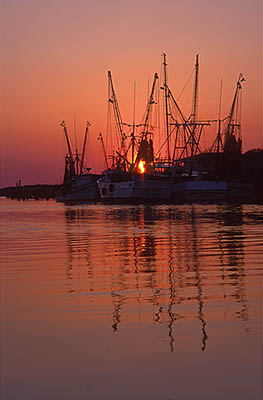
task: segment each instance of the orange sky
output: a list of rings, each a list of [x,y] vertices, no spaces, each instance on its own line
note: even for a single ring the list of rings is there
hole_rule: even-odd
[[[42,0],[1,0],[1,187],[12,186],[21,178],[22,184],[51,183],[61,183],[64,169],[65,141],[60,122],[65,119],[74,142],[74,114],[76,122],[76,133],[80,143],[88,119],[91,123],[90,140],[93,153],[88,162],[98,173],[104,168],[100,144],[97,139],[98,133],[106,131],[107,111],[107,71],[111,70],[124,122],[131,122],[133,114],[133,88],[136,81],[136,120],[140,123],[146,105],[149,82],[151,86],[154,71],[160,74],[162,61],[161,54],[165,51],[167,55],[169,85],[176,99],[182,90],[193,69],[196,53],[200,53],[200,75],[199,114],[204,119],[217,119],[221,77],[223,81],[222,117],[229,112],[238,76],[241,71],[246,78],[243,88],[243,106],[242,121],[243,151],[263,146],[262,125],[262,0],[223,0],[219,1],[203,0],[132,0]],[[192,82],[179,101],[188,116],[191,109]],[[204,140],[207,147],[212,143],[214,130]]]

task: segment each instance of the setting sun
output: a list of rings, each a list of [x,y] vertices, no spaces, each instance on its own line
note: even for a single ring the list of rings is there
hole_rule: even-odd
[[[141,160],[138,165],[139,171],[141,174],[145,173],[145,161],[143,160]]]

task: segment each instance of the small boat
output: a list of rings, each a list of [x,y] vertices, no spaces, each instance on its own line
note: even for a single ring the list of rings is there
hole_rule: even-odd
[[[75,176],[66,182],[64,184],[61,190],[57,192],[56,201],[61,202],[84,201],[92,201],[100,199],[97,183],[98,178],[102,175],[96,174],[87,173],[81,175]]]
[[[213,172],[208,164],[202,166],[198,160],[198,155],[201,155],[200,141],[204,127],[211,124],[209,120],[201,121],[198,118],[198,91],[199,63],[199,54],[196,55],[195,69],[194,90],[192,105],[192,111],[189,118],[185,117],[167,84],[167,71],[166,54],[163,54],[164,60],[164,82],[163,86],[165,99],[165,113],[168,161],[163,164],[163,168],[170,169],[172,184],[172,197],[173,201],[178,202],[185,201],[189,202],[202,201],[222,201],[226,198],[227,184],[225,180],[219,180]]]
[[[97,181],[102,175],[97,174],[93,174],[89,172],[91,168],[86,168],[86,173],[84,167],[84,161],[86,141],[89,127],[91,123],[87,122],[83,145],[83,149],[81,154],[78,154],[77,148],[74,155],[72,151],[66,126],[65,121],[62,121],[61,125],[63,128],[65,134],[68,150],[65,159],[65,169],[63,185],[61,189],[57,192],[56,197],[56,201],[61,202],[88,201],[95,201],[100,199]]]

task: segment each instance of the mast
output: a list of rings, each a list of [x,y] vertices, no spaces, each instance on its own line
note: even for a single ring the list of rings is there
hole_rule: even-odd
[[[211,121],[202,121],[204,122],[199,121],[195,122],[195,127],[199,126],[198,131],[194,136],[192,126],[192,122],[186,119],[184,115],[174,97],[169,88],[169,96],[171,100],[171,106],[173,105],[179,114],[182,123],[178,123],[176,119],[174,119],[172,112],[173,111],[171,108],[171,119],[175,121],[175,122],[170,123],[171,127],[173,124],[177,130],[176,137],[174,144],[173,157],[173,165],[175,161],[175,152],[180,149],[182,150],[180,156],[176,158],[178,162],[183,156],[188,158],[188,147],[191,151],[191,155],[196,155],[199,151],[201,154],[200,143],[200,139],[202,131],[205,125],[209,126]],[[177,147],[177,141],[179,141],[179,130],[181,126],[183,129],[183,140],[184,142],[182,147]]]
[[[242,73],[240,73],[236,86],[236,88],[232,104],[228,118],[228,123],[226,129],[225,136],[224,151],[227,152],[237,152],[235,151],[241,152],[241,130],[240,121],[238,121],[239,116],[238,115],[239,97],[242,87],[241,82],[246,81]],[[235,131],[237,131],[237,135],[235,135]],[[236,113],[236,120],[235,117],[235,111]]]
[[[152,87],[146,110],[144,123],[142,124],[143,128],[140,139],[139,147],[134,165],[136,170],[141,160],[145,163],[147,168],[151,165],[153,165],[154,159],[153,144],[152,137],[148,142],[148,135],[152,133],[149,130],[151,112],[153,103],[154,105],[155,103],[154,99],[154,95],[156,84],[159,74],[155,73]]]
[[[107,157],[105,148],[102,134],[100,131],[99,135],[98,140],[100,140],[102,144],[104,156],[107,169],[109,169]]]
[[[195,137],[192,132],[192,130],[188,120],[187,121],[183,113],[175,99],[171,91],[169,89],[169,96],[170,96],[175,107],[179,114],[182,121],[182,125],[184,129],[186,134],[187,134],[188,138],[185,142],[183,152],[186,150],[187,146],[192,145],[190,146],[195,145],[196,147],[196,151],[199,150],[200,152],[199,142]],[[200,125],[209,125],[209,123],[197,123]],[[181,124],[175,123],[175,125],[179,126]]]
[[[109,99],[108,101],[113,104],[115,118],[118,130],[120,143],[120,147],[121,151],[125,152],[125,141],[126,137],[123,131],[123,123],[118,103],[116,94],[114,89],[113,84],[111,73],[111,71],[108,71],[109,92]]]
[[[63,130],[65,134],[68,150],[69,156],[66,157],[66,164],[67,176],[70,177],[71,177],[75,175],[75,164],[73,154],[72,152],[68,134],[66,126],[65,121],[63,120],[60,125],[63,127]],[[65,175],[66,177],[66,174]],[[65,180],[65,177],[64,178]]]
[[[84,173],[83,172],[84,157],[85,153],[86,146],[86,142],[89,126],[91,125],[88,120],[86,126],[84,139],[83,144],[82,154],[80,168],[80,174]]]
[[[77,142],[76,125],[76,118],[74,113],[73,117],[74,121],[74,128],[75,146],[75,152],[74,156],[75,156],[74,160],[75,170],[76,175],[77,175],[81,174],[80,165],[79,153],[78,152]]]
[[[154,98],[154,94],[157,78],[158,80],[158,75],[159,74],[155,73],[151,92],[148,103],[147,108],[145,120],[144,124],[144,131],[143,133],[145,137],[146,139],[149,132],[149,122],[152,106],[154,104],[155,104]]]
[[[222,94],[223,82],[223,78],[221,78],[220,93],[219,103],[218,116],[218,129],[216,143],[216,152],[218,153],[220,152],[220,148],[222,148],[222,144],[221,129],[221,110]]]
[[[197,116],[198,95],[198,91],[199,69],[199,54],[196,55],[195,71],[195,75],[194,90],[193,100],[192,115],[192,123],[195,124]]]
[[[191,155],[192,157],[195,153],[194,144],[196,142],[195,137],[196,123],[197,115],[198,95],[199,66],[199,54],[196,55],[195,72],[194,92],[193,95],[192,113],[191,117],[192,129],[191,151]]]
[[[64,120],[63,120],[60,125],[63,127],[63,130],[65,134],[68,148],[68,151],[71,159],[73,162],[73,154],[71,149],[71,145],[70,144],[67,130],[66,125]]]
[[[167,71],[166,54],[164,53],[161,55],[163,56],[164,76],[164,81],[163,85],[164,87],[164,91],[165,111],[165,119],[166,133],[167,145],[168,161],[170,164],[170,146],[169,127],[169,121],[168,104],[169,90],[167,84]]]

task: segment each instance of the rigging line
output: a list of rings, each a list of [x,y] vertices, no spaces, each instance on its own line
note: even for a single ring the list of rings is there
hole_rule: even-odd
[[[135,144],[135,122],[136,104],[136,82],[134,82],[134,89],[133,114],[133,123],[132,132],[131,136],[132,136],[130,144],[127,151],[126,150],[126,154],[127,156],[130,146],[132,150],[131,159],[132,165],[134,162]]]
[[[159,149],[156,154],[158,157],[160,154],[160,153],[164,146],[167,142],[168,139],[169,138],[171,137],[174,131],[173,129],[169,134],[168,138],[167,137],[164,139],[164,141]]]
[[[187,81],[182,90],[177,98],[177,100],[179,100],[185,89],[193,75],[194,71],[194,69],[193,69],[190,76]]]
[[[147,100],[149,97],[149,84],[150,86],[149,77],[147,80]]]
[[[136,82],[134,82],[134,97],[133,101],[134,99],[133,104],[133,128],[135,125],[135,119],[136,103]]]
[[[77,142],[76,127],[76,118],[74,113],[73,117],[74,121],[74,129],[75,143],[75,151],[77,154]]]
[[[157,90],[158,88],[156,95],[156,100],[157,104],[155,117],[156,125],[156,129],[155,142],[160,148],[160,82],[158,79],[157,86]]]
[[[221,110],[222,98],[223,82],[223,78],[221,78],[220,91],[219,105],[218,112],[218,120],[220,120],[221,116]]]
[[[107,149],[111,149],[110,142],[111,144],[111,138],[110,140],[111,132],[111,105],[109,101],[108,100],[107,113],[107,119],[106,136],[106,147]]]
[[[91,142],[90,135],[88,135],[88,159],[91,160],[91,165],[94,171],[95,167],[95,165],[94,161],[93,152],[89,150],[92,148]]]
[[[234,125],[238,124],[238,120],[239,106],[239,97],[238,95],[236,102],[236,107],[234,115],[233,122]]]
[[[240,93],[240,102],[239,117],[239,138],[240,140],[242,136],[241,135],[241,118],[242,112],[241,114],[242,108],[242,90]]]

